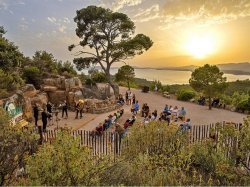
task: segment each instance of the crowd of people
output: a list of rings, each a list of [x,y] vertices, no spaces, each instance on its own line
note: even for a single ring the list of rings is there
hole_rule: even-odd
[[[118,119],[121,118],[124,113],[124,109],[121,109],[119,110],[113,114],[111,114],[103,121],[105,122],[100,122],[98,126],[90,133],[93,135],[102,135],[104,131],[106,131],[112,126],[115,124],[117,126],[118,123],[117,122]]]

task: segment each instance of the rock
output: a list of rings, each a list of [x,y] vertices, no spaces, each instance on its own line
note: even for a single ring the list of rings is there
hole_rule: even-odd
[[[26,84],[25,86],[21,88],[21,89],[23,93],[24,97],[34,97],[38,92],[32,84]]]
[[[75,93],[73,92],[68,92],[67,99],[67,101],[70,106],[74,106],[75,104]]]
[[[82,93],[84,98],[94,98],[101,99],[101,94],[96,90],[94,91],[88,88],[84,87],[82,87],[81,90]]]
[[[58,90],[53,92],[48,92],[48,97],[49,101],[53,103],[53,104],[57,104],[57,105],[61,104],[65,99],[66,101],[66,92],[62,90]]]
[[[48,97],[46,93],[41,93],[39,94],[35,97],[31,98],[31,103],[33,107],[34,104],[38,104],[40,107],[44,107],[47,103],[48,101]]]
[[[58,87],[60,89],[65,89],[65,77],[61,76],[61,77],[56,78],[56,87]]]
[[[46,92],[54,92],[58,89],[57,88],[56,86],[47,86],[47,85],[43,87],[42,90]]]
[[[48,79],[43,79],[43,81],[44,85],[49,86],[56,86],[57,84],[56,79],[50,78],[46,78]]]

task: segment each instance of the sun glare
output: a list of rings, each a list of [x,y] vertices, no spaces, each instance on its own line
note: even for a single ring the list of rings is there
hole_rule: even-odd
[[[196,35],[190,36],[186,43],[185,47],[188,53],[196,58],[204,58],[209,55],[213,53],[214,53],[215,49],[215,38],[211,37],[213,36],[211,35],[205,34],[207,35]]]

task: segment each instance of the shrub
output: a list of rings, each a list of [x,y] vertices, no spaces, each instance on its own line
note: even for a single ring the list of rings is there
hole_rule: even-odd
[[[190,101],[192,99],[196,96],[196,93],[194,91],[190,90],[189,90],[183,89],[185,90],[180,90],[182,91],[178,92],[177,97],[178,100],[186,101]]]
[[[30,67],[26,67],[23,69],[23,73],[22,77],[25,79],[26,83],[32,84],[36,87],[35,88],[39,89],[42,81],[41,73],[39,69],[36,67],[32,66]]]
[[[249,99],[246,99],[241,101],[237,104],[236,109],[238,111],[242,111],[242,112],[246,111],[250,111],[250,104]]]
[[[155,88],[155,84],[157,87],[159,92],[160,91],[161,91],[163,87],[161,82],[158,80],[159,81],[156,80],[150,83],[150,90],[152,90],[152,92]]]

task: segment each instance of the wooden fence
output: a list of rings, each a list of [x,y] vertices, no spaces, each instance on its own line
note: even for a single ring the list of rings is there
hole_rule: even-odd
[[[75,130],[77,131],[72,131],[72,136],[76,137],[77,136],[81,137],[80,138],[80,145],[90,147],[92,150],[93,155],[110,155],[114,156],[114,159],[121,154],[122,148],[125,146],[129,146],[127,142],[122,141],[122,139],[119,135],[118,133],[105,132],[101,135],[100,136],[94,135],[91,134],[91,131],[79,130]],[[217,126],[216,124],[208,124],[210,125],[206,125],[192,126],[192,127],[189,131],[190,139],[190,143],[197,142],[201,142],[211,137],[210,130],[214,129],[215,137],[218,133]],[[43,142],[49,142],[53,141],[56,137],[58,132],[57,130],[49,130],[45,133],[43,133]],[[230,150],[234,148],[232,147],[236,147],[238,146],[234,144],[238,144],[238,139],[228,139],[225,145],[229,147],[231,149],[227,149]],[[246,157],[246,159],[244,163],[247,168],[250,169],[250,152]],[[240,130],[241,126],[240,124],[235,124],[234,126],[236,130]],[[230,156],[230,151],[227,152],[225,156]],[[226,124],[222,124],[222,128],[224,125]]]

